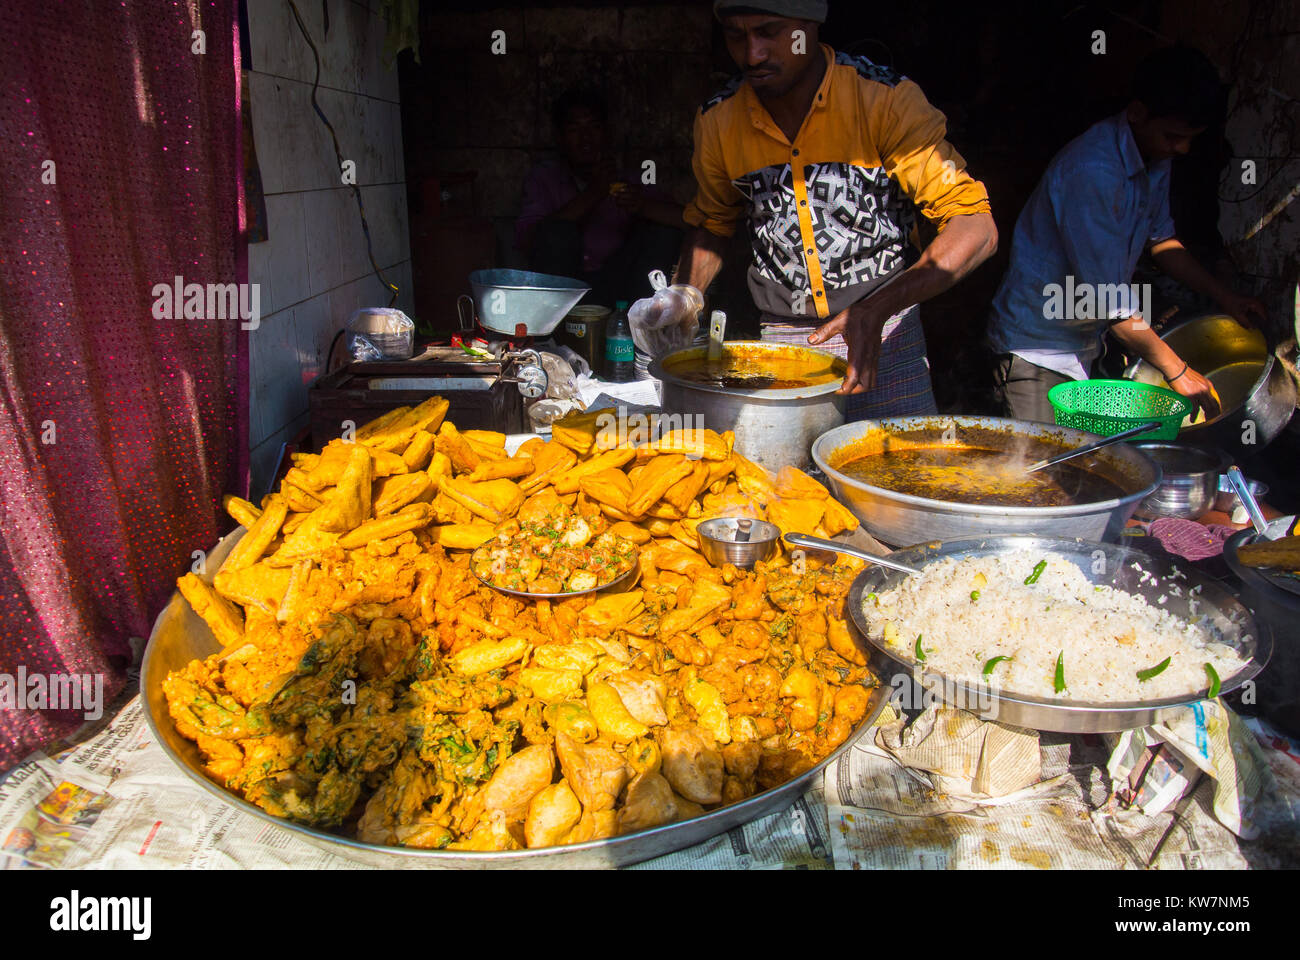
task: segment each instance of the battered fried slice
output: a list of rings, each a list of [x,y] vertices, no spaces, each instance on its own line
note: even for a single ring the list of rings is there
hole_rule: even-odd
[[[266,549],[278,534],[288,512],[288,505],[282,496],[275,494],[270,497],[263,513],[254,523],[232,550],[226,559],[223,569],[234,570],[250,566],[261,558]]]
[[[459,524],[446,524],[438,527],[433,531],[435,542],[446,549],[471,550],[476,549],[494,536],[494,525],[487,523],[461,523]]]
[[[579,482],[582,493],[601,504],[610,506],[626,514],[628,501],[632,492],[632,485],[626,473],[615,467],[582,477]]]
[[[604,594],[583,609],[580,614],[580,622],[593,633],[608,634],[622,624],[635,618],[645,609],[642,600],[644,594],[643,590],[631,590],[623,593]]]
[[[247,528],[251,528],[256,521],[261,515],[262,511],[252,503],[242,498],[231,495],[225,495],[222,500],[223,507],[236,522]]]
[[[346,550],[364,546],[372,540],[380,540],[395,536],[408,530],[414,530],[428,525],[432,518],[429,505],[421,503],[409,504],[393,515],[367,522],[339,538],[338,545]]]
[[[805,532],[814,531],[824,515],[826,500],[790,499],[778,499],[767,504],[767,518],[780,529],[782,535],[792,532]]]
[[[571,469],[577,461],[576,453],[564,446],[553,441],[543,443],[533,449],[530,458],[532,465],[532,472],[521,481],[521,487],[527,495],[538,492]]]
[[[609,418],[616,415],[614,408],[603,408],[599,410],[577,413],[572,413],[552,423],[552,441],[570,449],[579,457],[585,456],[591,452],[595,444],[598,431],[598,422],[602,417]]]
[[[210,586],[193,573],[189,573],[178,579],[178,588],[194,610],[206,621],[219,642],[226,648],[243,641],[244,634],[244,616],[235,605],[221,596]]]
[[[634,517],[643,516],[656,501],[660,500],[671,486],[691,474],[693,470],[693,464],[680,454],[660,455],[646,465],[643,471],[633,482],[633,490],[628,502],[628,513]]]
[[[533,470],[534,466],[530,458],[507,458],[498,460],[485,460],[468,476],[469,480],[476,482],[498,479],[516,479],[530,475]]]
[[[581,478],[611,468],[621,468],[635,457],[635,452],[628,448],[618,448],[598,455],[588,460],[578,463],[553,480],[557,494],[562,495],[579,492]]]
[[[860,525],[858,518],[846,507],[833,497],[828,497],[825,501],[825,511],[821,522],[827,538],[833,537],[843,532],[856,530]]]
[[[797,468],[788,465],[781,468],[776,475],[774,485],[777,493],[780,497],[790,499],[825,499],[829,497],[829,493],[825,487],[810,476]]]
[[[475,482],[462,478],[445,478],[440,481],[441,491],[477,515],[492,523],[498,523],[514,515],[523,503],[525,496],[519,485],[508,479]]]
[[[712,461],[726,460],[730,452],[722,436],[712,430],[699,428],[689,428],[672,430],[665,433],[651,445],[657,452],[683,454]]]
[[[261,562],[251,566],[232,570],[224,566],[215,576],[214,581],[216,592],[225,598],[246,607],[255,607],[270,615],[275,616],[288,588],[292,572],[291,568],[273,566],[266,562]]]
[[[663,757],[662,764],[663,775],[677,793],[695,803],[712,804],[721,802],[721,793],[724,775],[724,756],[711,745],[695,726],[679,728],[669,727],[659,732],[659,741]]]
[[[428,474],[422,471],[379,479],[373,486],[373,511],[376,518],[390,514],[413,502],[423,502],[431,500],[434,492],[434,485]]]
[[[671,785],[660,773],[644,773],[638,775],[628,787],[626,800],[618,815],[619,833],[626,834],[674,822],[677,818],[677,810]]]
[[[426,430],[418,430],[402,454],[402,458],[409,471],[417,471],[424,470],[428,465],[433,452],[436,436]]]
[[[689,511],[690,506],[709,484],[711,473],[710,461],[700,460],[693,463],[691,473],[670,487],[663,495],[663,500],[679,512],[679,516],[672,519],[679,519]],[[729,460],[725,459],[721,462],[729,464]]]
[[[471,473],[483,459],[479,454],[458,431],[450,421],[443,423],[436,438],[435,449],[447,456],[455,473]]]
[[[739,488],[742,492],[765,503],[777,498],[774,482],[767,470],[738,453],[732,452],[733,468]]]
[[[347,465],[338,480],[334,495],[315,519],[314,526],[323,532],[343,533],[355,528],[369,518],[372,504],[373,460],[370,449],[355,443],[348,453]]]

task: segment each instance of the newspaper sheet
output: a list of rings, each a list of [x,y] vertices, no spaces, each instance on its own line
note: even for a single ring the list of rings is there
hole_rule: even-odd
[[[931,723],[930,729],[954,734],[947,743],[910,733],[888,714],[884,726],[869,732],[788,808],[693,847],[638,865],[637,869],[1143,868],[1178,869],[1300,866],[1300,770],[1295,745],[1251,720],[1248,726],[1259,736],[1269,785],[1251,811],[1259,838],[1242,843],[1214,817],[1216,781],[1204,776],[1187,796],[1155,816],[1116,802],[1106,770],[1110,749],[1102,739],[1038,735],[1037,758],[1027,757],[1026,737],[983,734],[982,747],[973,749],[969,723]],[[149,733],[139,698],[134,698],[92,739],[53,756],[34,755],[0,783],[0,868],[264,868],[355,869],[366,865],[323,849],[211,796],[177,769]],[[1037,768],[1035,781],[1001,796],[983,796],[980,789],[992,782],[974,758],[983,758],[996,740],[1021,770]],[[929,769],[904,766],[896,754],[920,758]],[[956,764],[965,765],[964,776],[951,776]],[[998,782],[1017,785],[1020,774]]]

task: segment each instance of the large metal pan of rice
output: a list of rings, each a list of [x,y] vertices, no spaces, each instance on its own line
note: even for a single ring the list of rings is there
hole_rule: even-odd
[[[886,682],[910,689],[913,680],[928,694],[984,717],[1017,726],[1063,732],[1108,732],[1149,725],[1176,709],[1243,688],[1265,667],[1272,650],[1272,634],[1221,584],[1194,571],[1120,545],[1022,535],[1006,535],[928,543],[893,552],[890,557],[923,571],[915,576],[870,566],[858,576],[846,601],[852,619],[885,668]]]

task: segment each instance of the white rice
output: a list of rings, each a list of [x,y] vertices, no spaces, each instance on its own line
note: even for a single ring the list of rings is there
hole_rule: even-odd
[[[983,684],[983,668],[993,657],[1009,657],[995,666],[987,682],[998,689],[1040,698],[1090,702],[1155,700],[1204,693],[1210,684],[1205,664],[1210,663],[1224,682],[1245,664],[1233,648],[1217,640],[1210,629],[1148,604],[1143,597],[1110,587],[1093,585],[1075,564],[1060,555],[1024,550],[986,557],[946,558],[933,562],[892,589],[865,597],[862,605],[872,635],[915,664],[917,636],[924,655],[923,668],[951,679]],[[1171,663],[1157,675],[1143,682],[1136,675],[1168,659]],[[1055,691],[1057,657],[1062,661],[1066,690]],[[1035,584],[1024,584],[1040,561],[1047,563]]]

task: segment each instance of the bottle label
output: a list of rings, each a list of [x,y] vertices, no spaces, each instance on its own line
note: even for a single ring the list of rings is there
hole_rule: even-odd
[[[635,358],[634,342],[630,339],[608,339],[606,346],[606,360],[613,362],[634,362]]]

